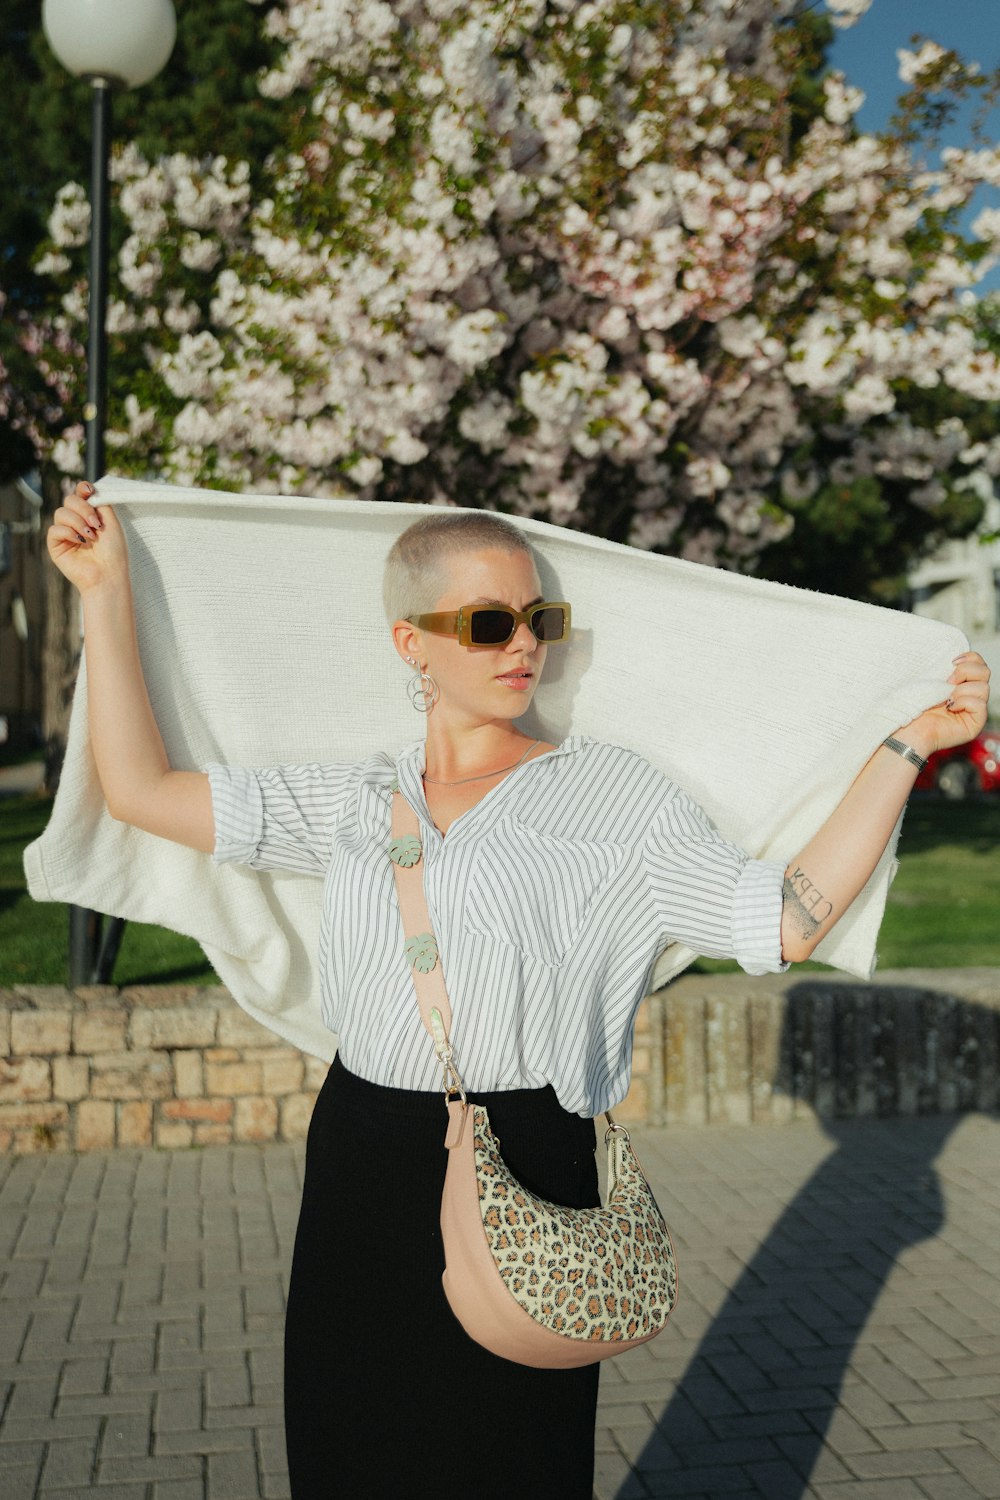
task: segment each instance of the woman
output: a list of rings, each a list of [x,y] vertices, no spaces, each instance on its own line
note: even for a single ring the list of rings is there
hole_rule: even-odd
[[[511,1170],[542,1197],[583,1207],[598,1202],[592,1116],[621,1100],[628,1086],[633,1019],[660,951],[671,938],[760,974],[806,959],[848,908],[880,859],[924,756],[972,737],[985,723],[989,670],[975,652],[956,658],[951,697],[908,723],[873,754],[824,826],[790,864],[755,859],[718,836],[698,805],[632,750],[577,734],[557,744],[530,739],[516,727],[537,689],[549,648],[560,650],[569,623],[562,603],[544,600],[531,548],[520,530],[493,513],[431,511],[399,536],[387,559],[383,600],[396,649],[414,670],[414,706],[426,716],[426,739],[395,756],[382,750],[360,763],[248,768],[211,763],[199,771],[171,770],[149,703],[137,651],[125,539],[113,511],[84,483],[56,514],[47,538],[51,558],[81,591],[86,629],[91,740],[111,816],[226,861],[311,872],[325,879],[320,948],[323,1018],[341,1040],[311,1119],[285,1326],[285,1421],[292,1500],[422,1496],[441,1489],[492,1500],[521,1489],[566,1500],[591,1500],[598,1365],[570,1371],[532,1370],[492,1356],[466,1336],[444,1302],[438,1209],[445,1167],[443,1108],[433,1047],[421,1023],[405,958],[388,845],[394,780],[420,819],[425,887],[454,1015],[451,1041],[470,1096],[486,1104]]]

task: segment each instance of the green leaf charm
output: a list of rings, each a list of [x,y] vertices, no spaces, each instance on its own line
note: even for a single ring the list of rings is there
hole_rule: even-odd
[[[418,835],[409,834],[391,841],[388,848],[389,857],[394,863],[403,868],[413,867],[421,858],[421,842]]]
[[[407,939],[404,948],[405,955],[409,963],[420,973],[425,974],[434,969],[438,959],[438,950],[436,941],[432,933],[422,933]]]

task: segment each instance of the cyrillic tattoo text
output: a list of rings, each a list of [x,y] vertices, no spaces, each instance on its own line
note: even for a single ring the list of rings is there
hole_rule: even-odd
[[[811,938],[820,926],[832,913],[834,907],[819,891],[801,868],[796,867],[791,875],[786,874],[783,884],[783,897],[788,904],[792,914],[797,920],[803,937]]]

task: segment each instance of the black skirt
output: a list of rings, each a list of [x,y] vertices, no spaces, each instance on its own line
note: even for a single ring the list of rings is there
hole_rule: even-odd
[[[444,1263],[439,1214],[446,1165],[444,1096],[377,1086],[348,1072],[335,1059],[316,1101],[307,1137],[303,1196],[294,1245],[284,1337],[285,1430],[292,1500],[412,1500],[442,1494],[502,1500],[519,1493],[585,1500],[592,1498],[599,1363],[572,1370],[537,1370],[496,1357],[469,1338],[447,1305],[441,1282]],[[506,1162],[528,1188],[553,1201],[581,1208],[599,1204],[594,1123],[562,1109],[551,1088],[469,1095],[487,1107]]]

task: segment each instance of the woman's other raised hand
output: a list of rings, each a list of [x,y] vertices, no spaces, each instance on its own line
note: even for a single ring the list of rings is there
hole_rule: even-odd
[[[81,481],[56,511],[46,536],[47,549],[53,562],[77,589],[83,593],[109,580],[117,581],[128,577],[128,553],[124,533],[110,505],[95,503],[96,489],[87,481]]]
[[[96,490],[84,480],[57,510],[46,537],[50,558],[81,593],[87,668],[88,725],[90,741],[110,817],[209,854],[214,851],[215,833],[209,781],[206,772],[172,769],[149,700],[138,649],[126,539],[110,505],[95,505]]]
[[[983,657],[975,651],[967,651],[954,659],[953,670],[948,679],[951,690],[949,699],[930,708],[913,720],[893,732],[898,738],[913,745],[925,758],[934,752],[956,747],[969,741],[982,731],[987,721],[991,670]]]

